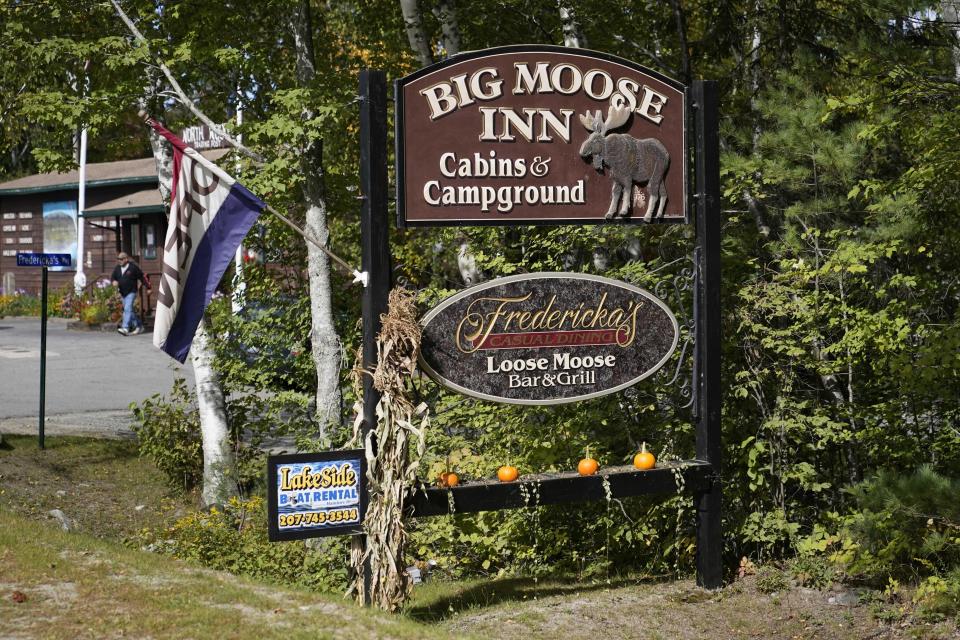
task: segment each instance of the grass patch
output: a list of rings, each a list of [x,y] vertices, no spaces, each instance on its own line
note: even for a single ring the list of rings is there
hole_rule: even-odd
[[[599,591],[626,587],[637,583],[637,579],[625,578],[609,581],[576,581],[556,579],[535,579],[527,577],[462,580],[454,582],[443,579],[432,579],[414,589],[413,596],[405,608],[405,615],[420,621],[438,623],[461,614],[495,607],[554,597],[577,597]]]
[[[342,599],[298,590],[270,587],[225,573],[197,568],[165,557],[127,549],[114,542],[62,531],[0,508],[0,637],[87,638],[118,637],[280,639],[312,638],[448,638],[445,633],[400,617],[356,607]]]
[[[916,622],[904,608],[877,596],[876,602],[843,606],[827,604],[832,593],[794,587],[784,573],[750,576],[716,593],[699,590],[691,580],[660,580],[623,575],[610,582],[516,577],[452,581],[440,570],[416,589],[402,616],[391,616],[353,606],[343,598],[291,587],[297,576],[280,573],[278,586],[123,547],[122,542],[147,527],[164,532],[179,517],[194,511],[195,498],[172,495],[162,475],[149,460],[139,459],[134,442],[61,437],[48,438],[46,451],[38,450],[35,436],[9,436],[0,450],[0,637],[85,638],[115,637],[196,638],[358,638],[511,637],[548,640],[580,635],[595,639],[634,637],[692,640],[705,637],[816,638],[851,640],[872,637],[946,638],[957,635],[956,621]],[[209,543],[213,553],[259,558],[262,549],[256,545],[239,550],[226,539]],[[63,532],[47,512],[58,507],[78,524],[74,532]],[[285,554],[285,546],[266,544],[271,553]],[[300,573],[316,571],[316,567],[299,566]],[[640,617],[643,630],[630,625]],[[768,593],[774,577],[776,597]]]
[[[0,507],[34,520],[54,520],[47,512],[60,508],[76,525],[77,530],[102,538],[123,539],[131,537],[142,528],[162,526],[175,515],[183,515],[196,501],[190,497],[179,497],[171,493],[164,483],[164,477],[149,460],[139,458],[136,443],[131,441],[69,437],[51,437],[45,439],[46,450],[40,450],[34,436],[3,436],[6,447],[0,450]]]

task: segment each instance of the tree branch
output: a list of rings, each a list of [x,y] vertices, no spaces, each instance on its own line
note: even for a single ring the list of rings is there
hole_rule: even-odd
[[[614,39],[623,44],[629,45],[635,49],[640,53],[651,59],[657,67],[669,75],[674,76],[678,75],[678,70],[665,62],[659,55],[636,42],[627,39],[622,35],[614,34]]]
[[[198,108],[182,89],[167,66],[154,57],[156,63],[173,89],[180,102],[186,107],[202,122],[212,130],[216,130],[228,142],[236,149],[245,155],[259,163],[264,163],[266,158],[245,146],[216,124]],[[118,15],[132,33],[136,41],[147,49],[149,55],[153,58],[153,54],[149,52],[149,47],[147,41],[131,20],[120,7],[118,0],[110,0]]]

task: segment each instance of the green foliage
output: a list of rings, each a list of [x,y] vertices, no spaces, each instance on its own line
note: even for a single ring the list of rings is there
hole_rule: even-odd
[[[17,291],[12,293],[0,295],[0,317],[9,316],[39,316],[41,312],[41,302],[38,296],[31,295],[24,292]]]
[[[882,470],[877,476],[850,489],[858,508],[848,519],[847,534],[855,544],[847,555],[848,571],[875,580],[914,578],[918,576],[943,576],[960,570],[960,506],[957,502],[960,481],[940,475],[927,465],[908,475]]]
[[[960,567],[945,576],[929,576],[920,582],[913,597],[913,602],[921,619],[936,621],[942,620],[948,617],[956,617],[960,612]]]
[[[207,511],[195,512],[176,521],[173,525],[157,530],[142,531],[137,543],[151,550],[198,563],[204,566],[286,586],[299,586],[319,591],[344,592],[348,583],[349,538],[334,538],[321,544],[306,546],[303,541],[275,543],[268,540],[266,507],[263,499],[255,497],[248,500],[233,498],[221,508],[214,507]]]
[[[149,457],[164,474],[172,487],[188,491],[199,485],[203,479],[202,436],[194,392],[183,378],[176,378],[167,397],[157,394],[139,403],[130,404],[137,424],[134,428],[141,456]],[[256,394],[237,394],[228,398],[226,405],[230,441],[237,467],[231,471],[241,491],[262,490],[263,476],[266,454],[263,447],[265,439],[291,437],[311,432],[312,425],[304,395],[293,392],[278,392],[267,397]]]
[[[790,581],[787,575],[781,568],[771,565],[763,565],[757,570],[756,579],[756,586],[758,591],[762,593],[769,594],[780,592],[786,590],[790,585]]]
[[[122,301],[118,294],[117,288],[112,285],[108,279],[101,279],[90,284],[78,294],[69,286],[63,291],[58,300],[50,300],[50,306],[55,307],[60,315],[67,317],[78,317],[89,325],[97,324],[119,320],[122,314]],[[139,306],[139,299],[135,302]]]
[[[210,306],[210,317],[216,330],[222,337],[214,343],[218,369],[229,388],[310,392],[316,389],[316,376],[309,339],[311,321],[308,298],[288,283],[284,283],[261,267],[249,265],[244,269],[244,286],[240,313],[234,314],[229,297],[222,297]]]
[[[122,312],[122,302],[117,295],[116,289],[105,279],[88,285],[78,296],[71,284],[61,288],[48,291],[47,310],[48,317],[79,318],[89,324],[97,324],[119,319]],[[29,294],[21,289],[7,294],[0,295],[0,316],[39,316],[41,312],[41,296]]]
[[[164,475],[171,486],[186,491],[192,489],[202,481],[203,467],[202,442],[198,415],[194,406],[194,398],[184,379],[178,377],[174,381],[170,394],[163,398],[158,393],[139,403],[131,403],[131,409],[137,423],[133,429],[137,436],[140,455],[150,458]]]

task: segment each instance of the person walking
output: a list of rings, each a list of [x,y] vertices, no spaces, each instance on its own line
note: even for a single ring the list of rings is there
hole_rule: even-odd
[[[151,290],[151,285],[138,265],[130,261],[128,256],[124,251],[118,254],[118,264],[112,272],[111,279],[113,286],[117,287],[123,301],[123,314],[121,323],[117,330],[123,335],[137,335],[144,331],[142,320],[137,316],[134,306],[135,300],[141,281],[147,290]]]

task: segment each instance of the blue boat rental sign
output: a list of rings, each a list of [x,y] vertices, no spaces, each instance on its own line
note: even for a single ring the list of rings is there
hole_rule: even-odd
[[[366,506],[365,461],[363,450],[345,450],[273,456],[268,457],[268,496],[269,540],[274,541],[360,533]]]

